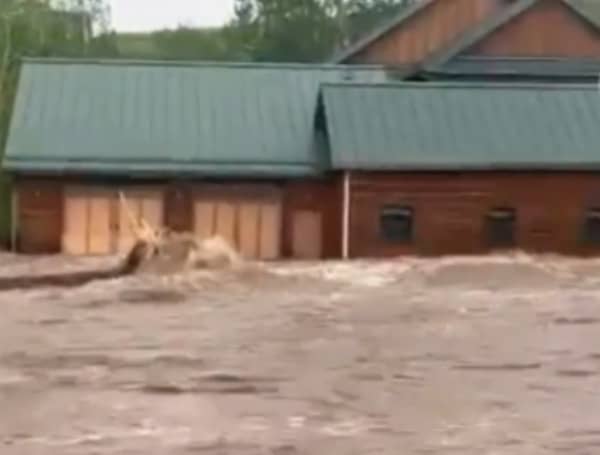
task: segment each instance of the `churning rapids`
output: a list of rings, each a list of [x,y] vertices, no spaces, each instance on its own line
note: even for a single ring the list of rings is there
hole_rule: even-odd
[[[95,282],[76,288],[43,288],[0,292],[0,451],[3,455],[136,454],[276,454],[390,454],[600,454],[600,261],[514,255],[503,257],[309,264],[248,265],[229,271],[200,271],[170,276],[138,275]],[[22,258],[4,255],[0,263],[1,277],[57,271],[77,271],[113,265],[111,259]]]

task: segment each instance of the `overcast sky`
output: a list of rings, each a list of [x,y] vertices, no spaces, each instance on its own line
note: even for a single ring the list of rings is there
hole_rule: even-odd
[[[111,6],[112,26],[120,31],[146,31],[167,28],[173,28],[179,25],[209,26],[220,25],[232,16],[233,0],[108,0]]]

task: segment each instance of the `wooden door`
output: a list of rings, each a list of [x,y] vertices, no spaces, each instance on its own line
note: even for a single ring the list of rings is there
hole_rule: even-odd
[[[293,213],[292,240],[292,256],[297,259],[314,260],[322,258],[322,225],[321,214],[314,211],[302,210]]]
[[[114,234],[112,228],[111,215],[114,199],[114,192],[106,189],[87,187],[68,187],[65,192],[64,201],[63,229],[62,240],[62,249],[64,253],[72,255],[105,255],[113,253],[113,242]]]

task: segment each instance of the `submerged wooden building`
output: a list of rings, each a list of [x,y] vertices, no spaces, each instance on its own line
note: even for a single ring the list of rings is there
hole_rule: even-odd
[[[343,258],[479,253],[508,248],[587,255],[600,253],[600,94],[596,83],[600,62],[600,10],[587,0],[426,0],[410,8],[324,65],[301,65],[54,60],[26,60],[23,64],[4,165],[15,178],[13,238],[18,251],[31,253],[110,254],[127,250],[133,240],[117,195],[123,191],[138,214],[154,224],[203,236],[221,234],[248,258]]]

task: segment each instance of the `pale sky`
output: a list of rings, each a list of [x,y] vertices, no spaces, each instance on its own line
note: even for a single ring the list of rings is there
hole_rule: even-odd
[[[168,28],[174,28],[179,25],[202,26],[211,26],[220,25],[227,21],[232,15],[234,0],[107,0],[111,7],[112,26],[119,31],[145,31]]]

